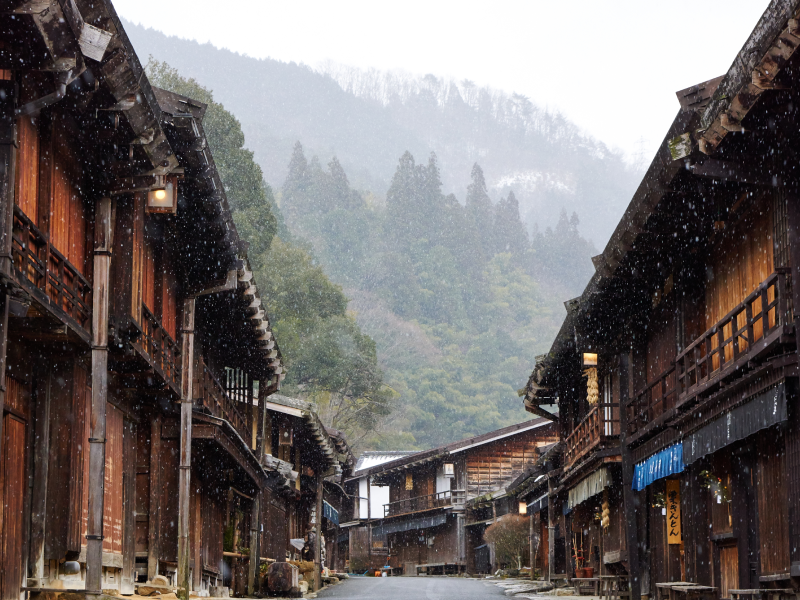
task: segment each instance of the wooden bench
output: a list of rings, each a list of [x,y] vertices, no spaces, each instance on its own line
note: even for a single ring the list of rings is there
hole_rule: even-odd
[[[600,577],[594,577],[592,578],[573,578],[571,581],[574,586],[575,595],[578,596],[582,595],[581,591],[585,589],[593,591],[591,595],[598,596],[599,594]]]
[[[771,589],[765,588],[760,589],[729,589],[732,600],[779,600],[792,596],[796,597],[800,594],[797,590],[786,588]]]
[[[690,582],[668,582],[664,583],[656,583],[658,595],[658,600],[717,600],[718,588],[698,585]]]

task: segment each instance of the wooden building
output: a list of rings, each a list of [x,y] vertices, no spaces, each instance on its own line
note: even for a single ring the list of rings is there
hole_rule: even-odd
[[[203,129],[204,104],[151,86],[109,0],[82,0],[31,2],[13,0],[0,7],[0,422],[0,600],[20,599],[26,591],[68,590],[133,592],[135,585],[163,575],[172,587],[203,593],[218,585],[253,592],[261,559],[285,560],[291,552],[290,539],[308,523],[323,475],[337,474],[340,456],[322,424],[307,408],[267,399],[279,388],[284,368],[247,257],[247,243],[239,238]],[[282,444],[287,431],[292,445]]]
[[[681,108],[604,252],[592,260],[597,270],[581,296],[566,303],[568,315],[549,353],[539,358],[524,393],[526,407],[535,414],[557,402],[564,457],[558,480],[548,488],[549,507],[559,506],[566,519],[567,577],[585,565],[630,576],[632,596],[656,595],[655,583],[684,580],[717,587],[721,598],[730,598],[732,589],[795,588],[800,584],[800,423],[798,400],[798,348],[796,308],[800,303],[800,193],[794,150],[797,138],[800,26],[797,1],[772,1],[726,74],[677,93]]]
[[[389,487],[389,501],[384,507],[383,517],[371,526],[372,539],[384,537],[388,553],[388,564],[394,572],[412,575],[419,573],[457,573],[474,571],[474,548],[484,544],[482,536],[486,523],[467,523],[467,503],[477,498],[489,498],[504,491],[505,484],[514,479],[539,458],[540,448],[557,441],[557,432],[547,419],[535,419],[430,450],[417,453],[369,468],[358,474],[367,477],[369,483]]]

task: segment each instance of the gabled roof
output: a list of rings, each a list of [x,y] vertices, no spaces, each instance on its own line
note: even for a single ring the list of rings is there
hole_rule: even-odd
[[[359,476],[369,475],[407,469],[431,461],[458,453],[545,426],[552,425],[550,420],[542,418],[537,418],[480,435],[468,438],[432,449],[415,453],[364,469],[359,472]]]
[[[417,451],[364,451],[357,461],[353,475],[358,476],[360,471],[364,470],[389,462],[412,455],[417,453]]]

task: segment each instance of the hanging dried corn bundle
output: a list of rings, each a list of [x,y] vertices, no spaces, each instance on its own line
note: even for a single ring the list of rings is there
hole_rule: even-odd
[[[608,493],[607,489],[603,491],[603,500],[601,506],[601,517],[600,524],[604,531],[607,531],[610,525],[610,511],[608,497]]]
[[[599,399],[599,390],[597,368],[593,367],[585,370],[585,373],[587,377],[587,400],[590,405],[596,405]]]

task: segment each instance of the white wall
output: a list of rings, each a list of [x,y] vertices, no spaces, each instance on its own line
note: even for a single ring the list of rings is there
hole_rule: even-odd
[[[371,496],[371,518],[384,518],[384,505],[389,503],[390,494],[390,490],[389,486],[385,486],[381,487],[372,485],[370,490]]]
[[[450,491],[451,487],[451,478],[444,476],[444,469],[443,465],[440,465],[437,470],[436,479],[436,492],[438,493],[448,491]]]
[[[368,504],[367,495],[368,497],[367,488],[367,481],[366,477],[362,477],[359,481],[358,494],[359,498],[358,503],[358,511],[357,518],[368,518]]]

